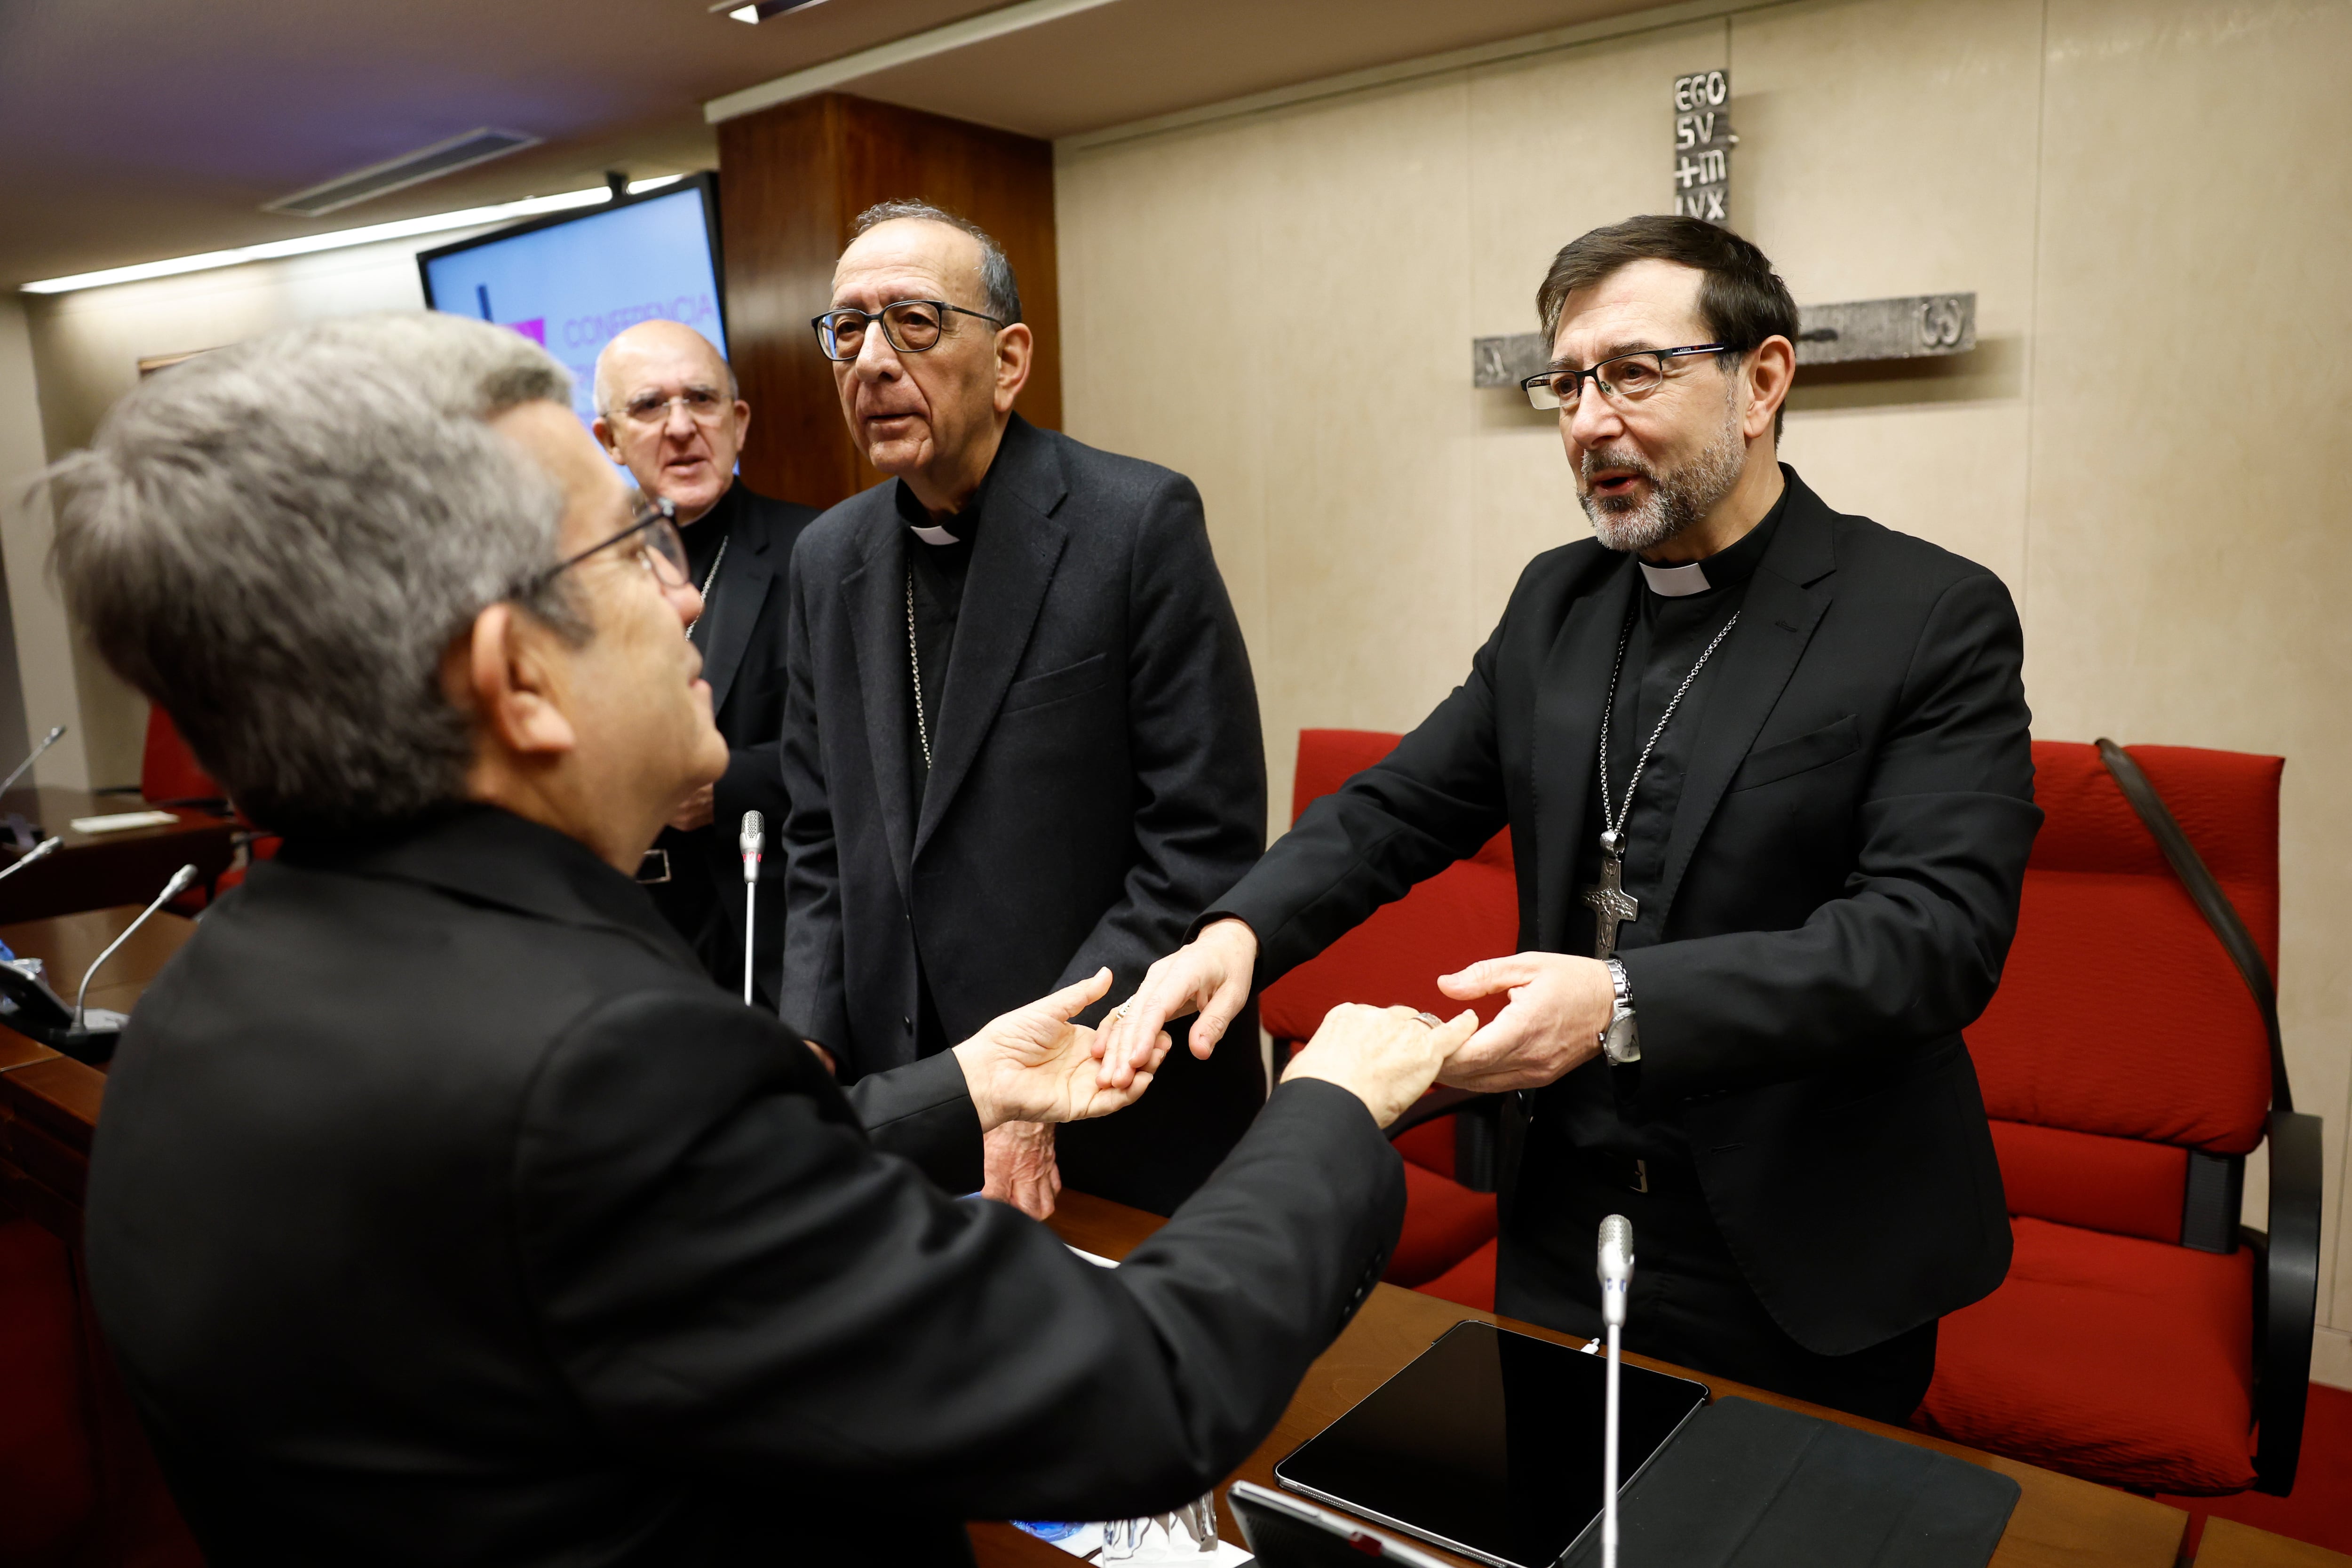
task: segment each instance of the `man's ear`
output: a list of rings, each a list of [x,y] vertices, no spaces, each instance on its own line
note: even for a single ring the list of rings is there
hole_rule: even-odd
[[[625,466],[625,457],[618,445],[611,423],[600,412],[591,424],[592,435],[614,462]]]
[[[1010,412],[1033,367],[1034,334],[1027,323],[1017,322],[997,331],[995,343],[995,383],[993,397],[994,410],[1001,415]]]
[[[737,397],[733,405],[737,424],[736,433],[739,449],[747,438],[751,416],[751,408],[748,401]]]
[[[564,667],[559,654],[562,644],[554,633],[504,602],[488,606],[478,614],[467,636],[458,638],[444,677],[456,676],[474,721],[479,745],[544,762],[573,749],[577,736],[562,704]]]
[[[1744,371],[1748,384],[1749,404],[1742,422],[1742,436],[1750,442],[1770,432],[1793,384],[1795,363],[1793,344],[1785,336],[1772,335],[1745,358]]]

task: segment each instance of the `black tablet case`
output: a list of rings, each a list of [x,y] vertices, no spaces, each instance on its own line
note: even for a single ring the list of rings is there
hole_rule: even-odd
[[[1696,1415],[1622,1494],[1620,1508],[1620,1568],[1983,1568],[1997,1546],[2021,1489],[2014,1479],[1948,1455],[1742,1398],[1724,1396]],[[1561,1559],[1563,1568],[1596,1568],[1601,1560],[1597,1520]]]

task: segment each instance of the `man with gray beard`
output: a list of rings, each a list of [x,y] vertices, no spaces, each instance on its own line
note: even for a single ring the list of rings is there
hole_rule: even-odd
[[[1643,1352],[1893,1423],[1906,1419],[1929,1384],[1938,1317],[1989,1294],[2005,1275],[2011,1245],[1990,1133],[1961,1033],[1991,998],[2013,931],[2022,872],[2036,829],[2019,619],[2000,580],[1969,561],[1825,505],[1776,455],[1799,321],[1789,290],[1754,244],[1696,219],[1650,216],[1591,232],[1560,250],[1536,298],[1553,363],[1525,384],[1535,407],[1555,411],[1580,499],[1599,536],[1536,557],[1465,681],[1384,760],[1318,802],[1199,922],[1096,1041],[1106,1082],[1119,1083],[1167,1020],[1198,1010],[1190,1047],[1206,1055],[1246,997],[1507,826],[1517,868],[1523,950],[1438,979],[1453,998],[1510,997],[1441,1074],[1449,1085],[1500,1094],[1505,1141],[1496,1309],[1589,1337],[1601,1331],[1593,1238],[1602,1215],[1628,1215],[1638,1248],[1626,1343]]]

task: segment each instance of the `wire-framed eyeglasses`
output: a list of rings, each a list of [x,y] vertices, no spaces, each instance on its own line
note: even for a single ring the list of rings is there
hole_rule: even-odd
[[[856,361],[862,349],[867,323],[878,321],[890,348],[900,353],[918,353],[935,349],[944,333],[948,314],[971,315],[1001,328],[1006,324],[1002,319],[936,300],[910,300],[892,302],[875,313],[849,308],[835,309],[811,319],[822,351],[830,361],[844,362]]]
[[[622,531],[560,562],[531,578],[524,586],[523,597],[540,593],[561,574],[599,553],[635,539],[636,559],[666,590],[687,586],[691,581],[686,548],[675,521],[675,504],[668,500],[640,495],[633,506],[631,523]]]
[[[1656,392],[1675,374],[1668,362],[1696,356],[1734,353],[1728,344],[1717,342],[1661,350],[1639,351],[1614,356],[1586,369],[1549,369],[1520,382],[1532,406],[1538,410],[1573,409],[1580,404],[1583,383],[1589,378],[1609,400],[1622,404],[1640,401]]]
[[[690,385],[672,396],[655,391],[644,392],[625,401],[617,411],[634,425],[649,427],[667,424],[674,408],[682,408],[694,422],[706,426],[718,425],[732,405],[732,400],[715,386]]]

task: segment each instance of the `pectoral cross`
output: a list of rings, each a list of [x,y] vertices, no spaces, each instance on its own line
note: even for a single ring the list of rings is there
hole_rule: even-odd
[[[1595,910],[1594,958],[1606,960],[1615,952],[1619,927],[1638,918],[1639,900],[1622,890],[1622,846],[1620,833],[1606,830],[1601,837],[1602,858],[1598,882],[1584,891],[1582,900]]]

